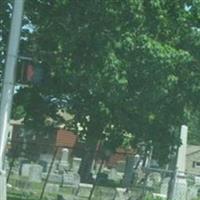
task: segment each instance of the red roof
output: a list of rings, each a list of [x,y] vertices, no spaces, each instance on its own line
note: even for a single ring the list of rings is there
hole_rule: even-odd
[[[56,142],[56,146],[64,146],[69,148],[73,148],[75,146],[78,136],[71,132],[71,131],[66,130],[62,129],[64,130],[58,130],[57,133]]]

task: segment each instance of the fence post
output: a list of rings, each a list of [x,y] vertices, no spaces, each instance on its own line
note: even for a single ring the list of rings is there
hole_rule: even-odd
[[[58,148],[57,146],[54,152],[50,166],[48,171],[47,176],[44,183],[41,194],[39,200],[42,200],[45,190],[46,186],[48,182],[49,177],[53,166],[54,162],[55,161],[59,146]]]

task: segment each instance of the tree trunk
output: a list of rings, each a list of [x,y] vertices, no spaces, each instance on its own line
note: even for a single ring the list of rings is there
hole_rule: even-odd
[[[80,177],[82,182],[92,183],[93,181],[91,172],[92,166],[93,161],[95,157],[97,145],[98,139],[98,137],[94,138],[96,137],[90,135],[87,139],[86,144],[84,151],[83,158],[82,156],[82,161],[80,165],[79,172]]]
[[[79,172],[81,180],[81,182],[85,182],[89,183],[90,181],[90,184],[93,180],[92,179],[91,171],[94,155],[94,149],[93,151],[91,150],[86,150],[84,155],[82,159],[81,166],[80,164]]]

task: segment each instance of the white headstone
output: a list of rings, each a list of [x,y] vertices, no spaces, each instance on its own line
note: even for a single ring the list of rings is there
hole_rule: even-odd
[[[67,185],[70,186],[68,185],[78,188],[80,183],[80,177],[78,173],[71,172],[67,172],[69,173],[63,174],[63,185]]]
[[[121,176],[119,176],[116,169],[114,168],[112,168],[109,173],[108,175],[108,179],[111,180],[116,181],[116,182],[121,180]]]
[[[39,160],[45,161],[49,163],[52,161],[52,156],[53,158],[52,154],[40,154],[40,159]]]
[[[31,164],[26,164],[28,163],[22,165],[21,176],[28,177],[29,177],[30,168]]]
[[[153,198],[158,199],[162,200],[160,199],[165,200],[167,199],[167,195],[155,193],[153,193]]]
[[[57,184],[47,183],[45,190],[45,193],[58,194],[59,190],[59,185]]]
[[[69,157],[69,149],[65,148],[62,149],[62,154],[61,161],[67,161],[68,163]]]
[[[35,182],[41,182],[42,178],[42,170],[43,170],[41,165],[36,164],[32,164],[31,166],[30,164],[29,179],[30,181]]]
[[[180,137],[182,144],[179,148],[178,152],[177,165],[177,170],[180,172],[184,173],[186,168],[186,157],[187,145],[188,131],[188,127],[184,125],[183,126],[182,124],[181,129]]]
[[[81,162],[82,159],[77,157],[74,157],[73,160],[73,170],[74,172],[78,172]]]
[[[198,190],[199,188],[198,187],[193,185],[194,186],[190,186],[187,193],[187,200],[192,200],[197,199],[198,195]]]
[[[94,194],[95,200],[114,200],[116,195],[116,190],[114,188],[108,187],[103,187],[99,186],[95,188]]]
[[[169,183],[170,179],[169,177],[165,178],[164,178],[162,182],[160,190],[160,194],[167,196],[168,192]]]
[[[49,175],[48,182],[54,183],[55,184],[56,183],[61,184],[62,183],[62,179],[63,179],[61,174],[52,173]],[[47,173],[42,173],[42,178],[45,179],[46,179],[47,175]]]
[[[195,176],[195,185],[200,186],[200,177],[199,176]]]
[[[78,200],[76,195],[72,194],[59,194],[57,199],[60,200]]]
[[[92,184],[80,183],[80,187],[78,195],[79,197],[84,198],[84,197],[87,198],[89,197],[91,189],[92,189],[93,185]]]
[[[187,141],[188,135],[188,127],[184,125],[182,125],[181,128],[180,138],[182,142],[182,145],[179,147],[177,159],[177,176],[175,180],[175,186],[173,194],[173,200],[181,199],[182,200],[186,200],[187,198],[187,181],[185,176],[186,160]]]
[[[7,172],[9,171],[10,167],[9,162],[7,156],[4,162],[4,167]]]
[[[59,165],[59,170],[63,171],[68,170],[69,170],[69,150],[67,148],[63,148],[62,151],[61,159]]]
[[[118,200],[128,200],[130,197],[129,193],[126,191],[126,188],[116,188],[116,194],[117,192],[116,197],[115,199]]]
[[[186,200],[187,198],[187,183],[186,178],[177,178],[175,184],[175,188],[173,198],[173,200],[181,199],[182,200]]]
[[[6,200],[6,193],[7,189],[6,184],[6,173],[4,171],[0,171],[0,184],[2,187],[2,191],[4,192],[0,192],[0,199],[4,200],[5,198]]]

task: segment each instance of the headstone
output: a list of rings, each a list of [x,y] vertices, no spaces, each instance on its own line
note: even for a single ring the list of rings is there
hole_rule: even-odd
[[[174,192],[173,199],[174,200],[180,199],[185,200],[187,199],[187,182],[185,178],[186,177],[179,177],[176,179]]]
[[[69,173],[63,174],[63,185],[70,185],[76,188],[78,188],[80,183],[80,177],[78,173],[71,172],[67,172]]]
[[[59,185],[57,184],[47,183],[45,190],[45,193],[54,194],[58,194],[59,190]]]
[[[89,197],[91,189],[92,189],[93,185],[92,184],[80,183],[79,188],[78,196],[81,198],[85,198],[83,197],[88,198]]]
[[[53,155],[51,154],[40,154],[40,156],[39,160],[44,161],[48,163],[50,163],[52,160]]]
[[[69,149],[65,148],[62,149],[62,154],[61,161],[67,161],[68,163],[69,157]]]
[[[82,159],[77,157],[74,157],[73,160],[73,170],[74,172],[78,172],[81,162]]]
[[[186,162],[186,155],[187,145],[188,131],[188,127],[184,125],[182,125],[181,128],[180,139],[181,137],[182,144],[179,148],[178,152],[177,161],[177,176],[175,179],[175,183],[173,191],[173,200],[181,199],[182,200],[186,200],[187,198],[187,181],[185,176]]]
[[[165,177],[167,178],[164,178],[161,185],[160,194],[167,196],[168,192],[169,183],[171,178],[169,177]]]
[[[124,173],[125,169],[126,162],[124,161],[118,161],[115,167],[118,172]]]
[[[96,187],[94,192],[93,197],[95,197],[95,200],[111,200],[115,199],[116,193],[115,189],[114,188],[106,187],[108,188],[99,186],[97,187]]]
[[[16,163],[19,167],[19,172],[18,170],[20,176],[21,174],[22,176],[22,168],[24,164],[30,164],[29,161],[22,158],[18,158],[20,159],[16,161]]]
[[[167,200],[167,195],[155,193],[153,193],[153,198],[163,200]]]
[[[39,164],[43,166],[43,172],[48,172],[49,168],[50,168],[53,156],[54,155],[50,154],[46,153],[48,154],[42,154],[40,155]],[[58,162],[56,159],[53,164],[52,169],[51,171],[54,172],[57,170]]]
[[[77,198],[76,195],[72,194],[60,194],[57,196],[57,200],[81,200]]]
[[[62,179],[63,179],[61,174],[52,173],[49,175],[48,182],[53,183],[61,184],[62,183]],[[47,173],[42,173],[42,178],[45,179],[46,179],[47,175]]]
[[[197,186],[193,185],[194,186],[190,186],[188,189],[187,194],[187,200],[193,200],[198,198],[198,190],[199,188]]]
[[[194,177],[195,181],[195,185],[200,186],[200,177],[198,176],[196,176]]]
[[[117,170],[114,168],[112,168],[109,173],[108,175],[108,179],[111,180],[115,181],[116,182],[121,180],[121,176],[119,176]]]
[[[4,162],[4,167],[7,172],[9,171],[10,167],[9,162],[7,156]]]
[[[64,171],[69,170],[69,150],[67,148],[63,148],[62,151],[61,159],[59,165],[59,169],[60,171]]]
[[[5,198],[6,200],[6,190],[7,192],[6,183],[6,172],[2,171],[0,171],[0,184],[2,188],[2,192],[0,192],[0,199],[4,200]]]
[[[125,189],[127,188],[116,188],[116,195],[115,200],[126,200],[130,199],[130,193]]]
[[[21,172],[21,176],[28,177],[29,177],[30,168],[31,164],[22,164]]]
[[[30,168],[29,171],[30,169],[29,174],[29,180],[32,182],[41,182],[42,178],[42,171],[43,169],[41,165],[36,164],[32,164],[31,166],[30,164]]]
[[[182,125],[181,128],[180,138],[182,143],[182,145],[180,146],[178,151],[177,166],[178,171],[184,173],[186,168],[186,159],[187,145],[188,131],[188,127],[184,125]]]

